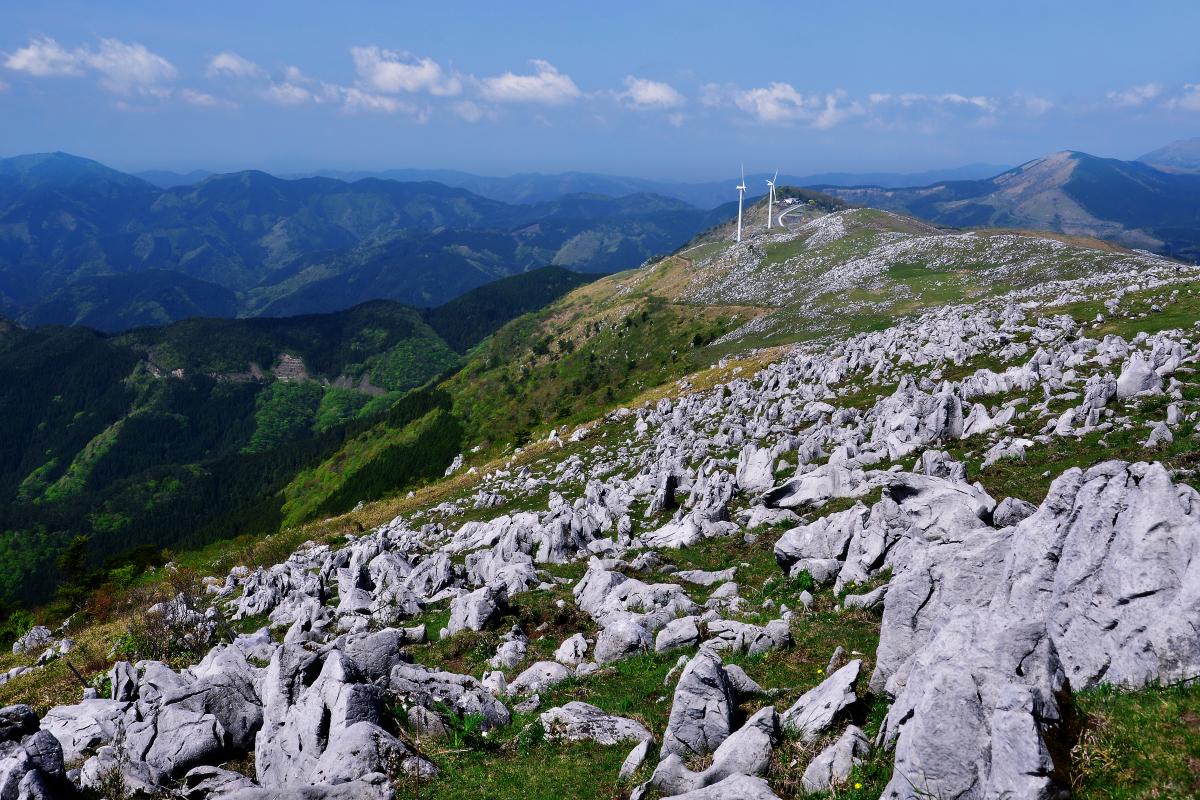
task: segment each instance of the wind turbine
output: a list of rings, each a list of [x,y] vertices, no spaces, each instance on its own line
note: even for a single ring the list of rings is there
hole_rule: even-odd
[[[741,242],[743,207],[743,201],[744,195],[747,189],[744,178],[744,164],[741,171],[741,181],[736,188],[739,193],[739,198],[738,217],[736,241]]]
[[[769,190],[768,197],[768,223],[767,227],[769,230],[772,226],[773,203],[775,200],[775,194],[776,182],[778,175],[778,169],[777,169],[772,179],[766,181]]]

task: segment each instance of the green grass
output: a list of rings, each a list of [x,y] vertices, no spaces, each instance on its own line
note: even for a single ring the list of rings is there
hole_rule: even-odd
[[[1131,693],[1106,687],[1078,694],[1075,699],[1075,710],[1082,730],[1073,752],[1072,795],[1079,800],[1136,800],[1190,798],[1200,797],[1200,684],[1145,688]]]

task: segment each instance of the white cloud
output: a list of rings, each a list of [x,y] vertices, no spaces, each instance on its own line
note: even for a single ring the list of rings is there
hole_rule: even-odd
[[[170,62],[139,44],[128,44],[115,39],[101,39],[99,50],[91,54],[89,64],[102,75],[100,82],[107,90],[125,94],[141,91],[157,94],[157,87],[162,83],[173,80],[178,72]]]
[[[60,46],[54,39],[47,37],[40,37],[31,40],[27,46],[7,55],[5,65],[8,69],[23,72],[38,77],[78,76],[84,73],[80,50],[69,51]]]
[[[553,65],[546,61],[537,59],[530,61],[536,70],[533,75],[519,75],[509,72],[496,76],[485,78],[481,81],[481,91],[486,98],[499,102],[522,102],[555,105],[562,104],[580,97],[582,93],[569,76],[559,72]]]
[[[1135,107],[1140,106],[1156,98],[1162,93],[1163,87],[1157,83],[1149,83],[1142,85],[1134,86],[1118,91],[1110,91],[1105,95],[1110,104],[1119,107]]]
[[[910,92],[897,94],[885,93],[873,93],[868,96],[868,102],[872,105],[878,106],[885,105],[898,105],[906,108],[922,105],[971,107],[990,112],[996,109],[996,100],[980,95],[969,96],[951,92],[931,95],[927,94]]]
[[[1170,99],[1167,104],[1169,108],[1178,110],[1191,111],[1200,111],[1200,84],[1185,84],[1181,93],[1177,96]]]
[[[186,104],[201,108],[236,108],[237,104],[232,102],[192,88],[184,88],[179,91],[179,96]]]
[[[272,82],[265,93],[268,100],[278,105],[291,106],[300,105],[318,101],[318,97],[306,88],[292,82],[284,81],[282,82]]]
[[[670,109],[677,108],[685,104],[685,98],[673,87],[666,83],[627,75],[625,79],[626,90],[617,96],[634,108],[643,109],[655,108],[660,109]]]
[[[788,83],[774,82],[768,86],[745,90],[733,90],[732,101],[738,108],[764,123],[773,124],[804,123],[819,129],[828,129],[851,117],[863,114],[863,108],[858,102],[849,100],[845,91],[840,89],[824,94],[803,95]],[[719,104],[719,90],[707,91],[702,101],[711,104]]]
[[[350,112],[394,113],[403,110],[416,114],[416,109],[410,105],[388,96],[366,92],[354,87],[339,87],[343,109]]]
[[[162,85],[176,78],[177,71],[169,61],[138,43],[129,44],[113,38],[102,38],[97,49],[83,46],[69,50],[50,37],[32,39],[27,46],[7,55],[4,64],[8,69],[26,73],[35,77],[78,77],[94,71],[98,76],[100,85],[107,90],[119,94],[142,94],[163,97],[171,92]]]
[[[458,76],[446,73],[436,61],[427,57],[419,58],[410,53],[387,50],[374,46],[351,48],[351,54],[359,77],[368,86],[377,91],[387,93],[410,93],[425,92],[437,96],[454,96],[462,93],[462,82]]]
[[[222,51],[210,59],[206,72],[207,77],[224,77],[245,78],[259,76],[264,72],[256,63],[231,51]]]
[[[453,109],[456,114],[465,121],[472,123],[480,122],[484,115],[484,110],[477,104],[471,101],[463,101],[458,103],[454,104]]]

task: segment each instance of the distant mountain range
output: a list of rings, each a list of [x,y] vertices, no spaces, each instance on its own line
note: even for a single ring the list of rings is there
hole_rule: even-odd
[[[715,208],[729,202],[732,186],[736,185],[736,176],[722,181],[692,182],[654,180],[581,172],[552,173],[521,173],[506,177],[491,177],[453,170],[421,169],[393,169],[378,171],[342,171],[332,170],[280,175],[287,178],[327,177],[350,182],[369,178],[407,182],[431,181],[466,190],[483,197],[507,203],[536,203],[556,200],[570,194],[596,194],[618,197],[640,193],[649,193],[677,199],[701,208]],[[955,168],[912,173],[877,172],[867,173],[832,172],[806,175],[780,175],[780,182],[798,186],[822,184],[843,185],[911,186],[943,181],[989,177],[1005,170],[1006,166],[977,163]],[[163,188],[191,185],[213,174],[202,169],[188,173],[157,171],[136,173],[142,178]],[[765,180],[772,173],[747,175],[751,197],[765,193]]]
[[[820,188],[850,203],[904,212],[941,224],[959,227],[1005,227],[1049,230],[1074,235],[1098,237],[1125,245],[1164,253],[1191,261],[1200,260],[1200,174],[1163,171],[1143,162],[1101,158],[1080,152],[1064,151],[1034,160],[985,180],[941,182],[919,187],[895,188],[873,186]],[[1180,147],[1164,149],[1179,154]]]
[[[1165,171],[1184,172],[1200,172],[1200,137],[1178,140],[1141,156],[1137,160],[1151,165]]]
[[[607,272],[636,266],[650,256],[667,253],[732,213],[729,207],[704,211],[673,198],[641,193],[620,197],[574,193],[535,203],[509,204],[434,182],[403,182],[370,178],[350,182],[324,177],[288,180],[253,171],[206,177],[194,184],[165,189],[89,160],[57,152],[0,160],[0,313],[35,323],[86,324],[106,331],[167,322],[186,316],[282,315],[333,311],[381,297],[420,307],[434,306],[495,279],[551,264],[586,272]]]

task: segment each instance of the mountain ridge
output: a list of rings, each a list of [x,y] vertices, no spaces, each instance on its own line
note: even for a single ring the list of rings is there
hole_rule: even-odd
[[[163,190],[92,161],[57,152],[0,161],[0,312],[21,318],[58,291],[60,307],[73,295],[64,289],[73,282],[152,269],[178,273],[235,292],[239,314],[267,313],[276,316],[347,307],[383,296],[416,306],[437,305],[493,279],[552,264],[584,272],[606,272],[635,265],[649,256],[669,252],[721,218],[728,210],[702,211],[674,199],[638,194],[623,198],[576,194],[525,206],[506,204],[434,182],[404,183],[368,178],[351,183],[321,176],[288,181],[257,170],[207,177],[196,184]],[[166,314],[180,288],[162,280],[163,297],[138,299],[157,308],[143,313]],[[110,309],[108,328],[126,316],[145,322],[136,309]],[[88,308],[56,310],[55,320],[87,319]]]

